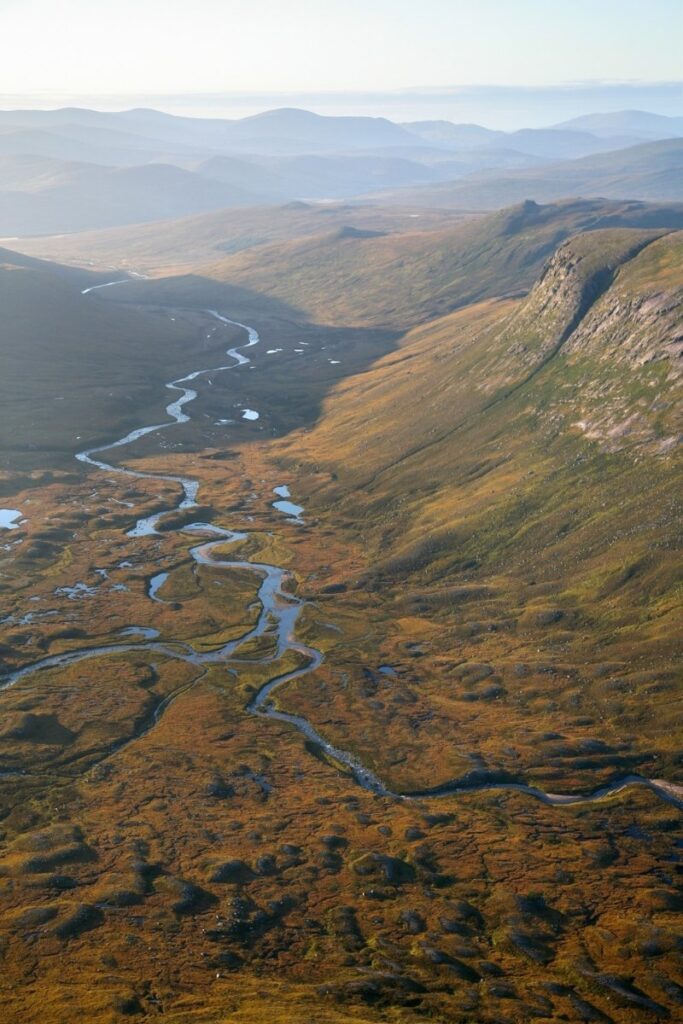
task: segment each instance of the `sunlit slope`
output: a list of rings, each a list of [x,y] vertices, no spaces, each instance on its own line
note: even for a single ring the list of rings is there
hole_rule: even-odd
[[[491,663],[502,685],[477,708],[483,736],[495,737],[496,763],[501,764],[501,705],[511,728],[533,725],[572,729],[579,722],[616,742],[629,733],[630,756],[677,776],[681,766],[671,715],[681,623],[680,585],[681,403],[680,349],[683,318],[683,233],[662,237],[622,230],[581,235],[560,247],[526,300],[481,303],[411,332],[402,347],[361,377],[346,380],[328,401],[317,428],[280,446],[286,464],[309,474],[306,499],[324,516],[328,508],[351,537],[362,533],[369,564],[362,586],[393,597],[396,615],[419,614],[443,620],[442,653],[452,671],[455,643],[458,662]],[[463,700],[479,700],[475,686],[451,681]],[[523,763],[502,761],[509,772]],[[521,683],[517,665],[527,665]]]
[[[152,271],[162,268],[189,268],[234,253],[275,242],[282,242],[324,233],[345,226],[381,232],[404,232],[418,225],[421,230],[443,229],[447,225],[463,219],[455,212],[425,211],[415,214],[405,210],[367,205],[329,204],[312,204],[304,202],[292,202],[283,205],[229,209],[173,220],[64,235],[17,239],[11,245],[29,254],[71,263],[114,265]]]
[[[429,476],[430,483],[452,489],[459,466],[470,471],[472,458],[485,466],[505,465],[507,474],[518,457],[549,459],[555,451],[563,464],[566,451],[575,448],[583,466],[587,457],[610,463],[637,454],[651,468],[670,465],[667,455],[675,456],[680,407],[681,296],[683,292],[683,234],[616,230],[580,235],[560,247],[526,300],[493,300],[469,307],[409,332],[399,350],[375,364],[371,371],[338,385],[315,429],[294,443],[307,454],[314,452],[319,465],[335,465],[337,478],[331,488],[341,493],[363,487],[362,500],[372,504],[375,495],[393,489],[405,506],[406,484]],[[423,514],[430,501],[428,494],[415,490]]]
[[[82,296],[82,289],[98,280],[93,275],[26,258],[7,250],[0,250],[0,307],[3,316],[0,331],[0,467],[22,469],[53,464],[71,464],[73,453],[102,439],[113,437],[152,415],[163,418],[164,384],[175,369],[179,373],[195,366],[198,353],[208,350],[198,323],[103,301],[97,292]]]
[[[619,229],[580,235],[560,247],[526,300],[498,299],[475,304],[413,330],[404,339],[399,350],[376,365],[371,372],[340,385],[328,412],[317,425],[314,436],[322,451],[336,453],[341,439],[359,439],[359,448],[344,461],[344,473],[354,468],[365,482],[397,460],[403,461],[451,436],[456,428],[467,428],[472,418],[510,398],[560,351],[586,334],[586,324],[582,322],[598,294],[622,263],[658,237],[657,232]]]
[[[243,315],[260,315],[269,310],[282,315],[324,324],[406,328],[480,299],[529,288],[549,256],[562,240],[581,231],[606,227],[683,227],[683,208],[649,206],[645,204],[570,200],[545,206],[529,202],[480,218],[473,218],[437,231],[377,232],[348,225],[314,236],[255,248],[223,257],[194,262],[191,274],[142,283],[110,297],[122,301],[181,301],[193,304],[218,303]]]

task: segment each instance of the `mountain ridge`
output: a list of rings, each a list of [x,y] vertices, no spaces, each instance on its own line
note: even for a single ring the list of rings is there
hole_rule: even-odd
[[[110,112],[73,108],[42,111],[0,111],[0,162],[5,180],[16,161],[44,162],[41,195],[34,189],[28,198],[20,178],[0,191],[0,234],[19,235],[61,233],[189,215],[202,210],[305,199],[325,200],[372,195],[382,190],[421,189],[404,197],[421,205],[458,202],[471,209],[505,206],[529,193],[532,198],[550,199],[573,194],[594,194],[603,184],[607,195],[626,198],[681,199],[680,168],[672,157],[666,167],[657,148],[640,153],[640,167],[633,166],[642,131],[648,140],[662,122],[639,113],[632,133],[626,130],[635,116],[626,111],[613,132],[604,128],[597,134],[572,126],[498,132],[478,126],[438,122],[395,123],[385,118],[323,115],[297,108],[280,108],[239,119],[181,117],[146,108]],[[69,175],[84,201],[64,190]],[[175,186],[159,168],[174,167]],[[49,187],[50,176],[61,178],[62,186]],[[675,133],[677,122],[671,118],[669,130]],[[579,158],[590,161],[586,164],[571,163]]]

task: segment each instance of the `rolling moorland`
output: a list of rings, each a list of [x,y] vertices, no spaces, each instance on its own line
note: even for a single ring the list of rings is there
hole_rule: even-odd
[[[21,515],[17,528],[1,532],[0,935],[3,999],[15,1019],[30,1022],[104,1021],[375,1022],[675,1021],[683,1014],[681,675],[681,347],[683,343],[683,206],[621,199],[567,199],[542,205],[526,199],[511,208],[465,216],[412,206],[289,204],[56,238],[14,240],[0,255],[0,293],[9,315],[2,340],[1,502]]]

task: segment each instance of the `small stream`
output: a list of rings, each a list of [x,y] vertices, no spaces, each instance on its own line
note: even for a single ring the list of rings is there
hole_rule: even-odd
[[[296,624],[305,602],[290,592],[291,572],[275,565],[221,557],[215,550],[248,539],[248,534],[197,521],[177,530],[195,539],[188,552],[197,564],[225,570],[243,569],[260,576],[258,595],[260,609],[256,624],[242,636],[210,652],[196,652],[188,642],[156,639],[157,633],[145,626],[128,629],[125,635],[142,639],[88,647],[53,655],[31,662],[0,678],[1,691],[40,671],[68,666],[84,660],[135,651],[147,651],[205,668],[222,663],[234,675],[247,660],[237,658],[241,647],[266,633],[275,639],[275,653],[258,659],[259,664],[275,663],[290,651],[299,657],[301,666],[273,677],[260,688],[245,707],[250,714],[287,723],[324,752],[363,788],[379,795],[409,799],[436,799],[473,791],[519,791],[547,804],[559,806],[599,801],[632,786],[646,786],[663,799],[683,809],[683,787],[631,774],[586,794],[552,794],[521,782],[470,782],[463,780],[411,793],[394,793],[379,776],[348,751],[339,749],[324,738],[306,718],[277,709],[271,700],[277,690],[323,664],[322,652],[296,640]],[[122,448],[145,436],[190,421],[184,408],[198,396],[193,383],[206,374],[227,371],[252,362],[243,352],[259,343],[260,337],[254,328],[228,318],[213,309],[205,312],[222,324],[236,327],[246,333],[246,343],[227,350],[228,364],[199,370],[165,384],[168,389],[180,394],[166,406],[167,421],[134,429],[114,442],[80,452],[75,457],[81,462],[109,474],[176,483],[181,487],[181,498],[170,508],[139,520],[126,535],[132,539],[157,535],[157,522],[168,512],[196,507],[199,482],[189,477],[146,472],[110,464],[100,457],[106,452]],[[196,679],[158,702],[149,720],[134,737],[118,744],[107,757],[149,732],[172,703],[200,680]],[[304,509],[284,499],[272,505],[296,522]],[[160,572],[150,580],[148,595],[155,601],[164,603],[158,593],[169,573]],[[127,283],[126,279],[89,287],[82,294]],[[289,490],[284,484],[273,490],[283,499],[289,498]]]

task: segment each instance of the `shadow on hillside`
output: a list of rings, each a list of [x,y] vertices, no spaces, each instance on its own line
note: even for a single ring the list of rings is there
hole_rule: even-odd
[[[97,274],[90,270],[29,255],[0,245],[0,267],[18,268],[40,272],[58,277],[79,290],[87,286],[111,280],[111,273],[104,275]],[[22,238],[16,240],[21,242]]]
[[[246,288],[199,275],[190,273],[171,277],[140,279],[131,278],[125,287],[109,289],[101,293],[101,297],[109,301],[125,304],[148,305],[199,309],[217,308],[226,316],[236,320],[246,319],[250,316],[262,318],[281,318],[287,320],[306,322],[307,314],[290,303],[275,297],[258,293]],[[103,283],[113,275],[102,275]]]
[[[235,372],[216,375],[210,388],[201,389],[192,414],[195,422],[202,416],[220,418],[227,415],[226,410],[236,405],[260,410],[260,423],[253,432],[241,431],[240,440],[261,440],[313,425],[320,416],[323,402],[330,390],[343,378],[363,372],[376,360],[394,349],[403,332],[395,329],[334,326],[311,322],[305,312],[281,299],[201,276],[189,274],[171,278],[131,281],[130,285],[100,293],[103,300],[146,307],[182,308],[195,310],[214,309],[230,319],[255,327],[261,335],[261,344],[250,351],[249,355],[258,372],[248,372],[249,367],[237,368]]]

